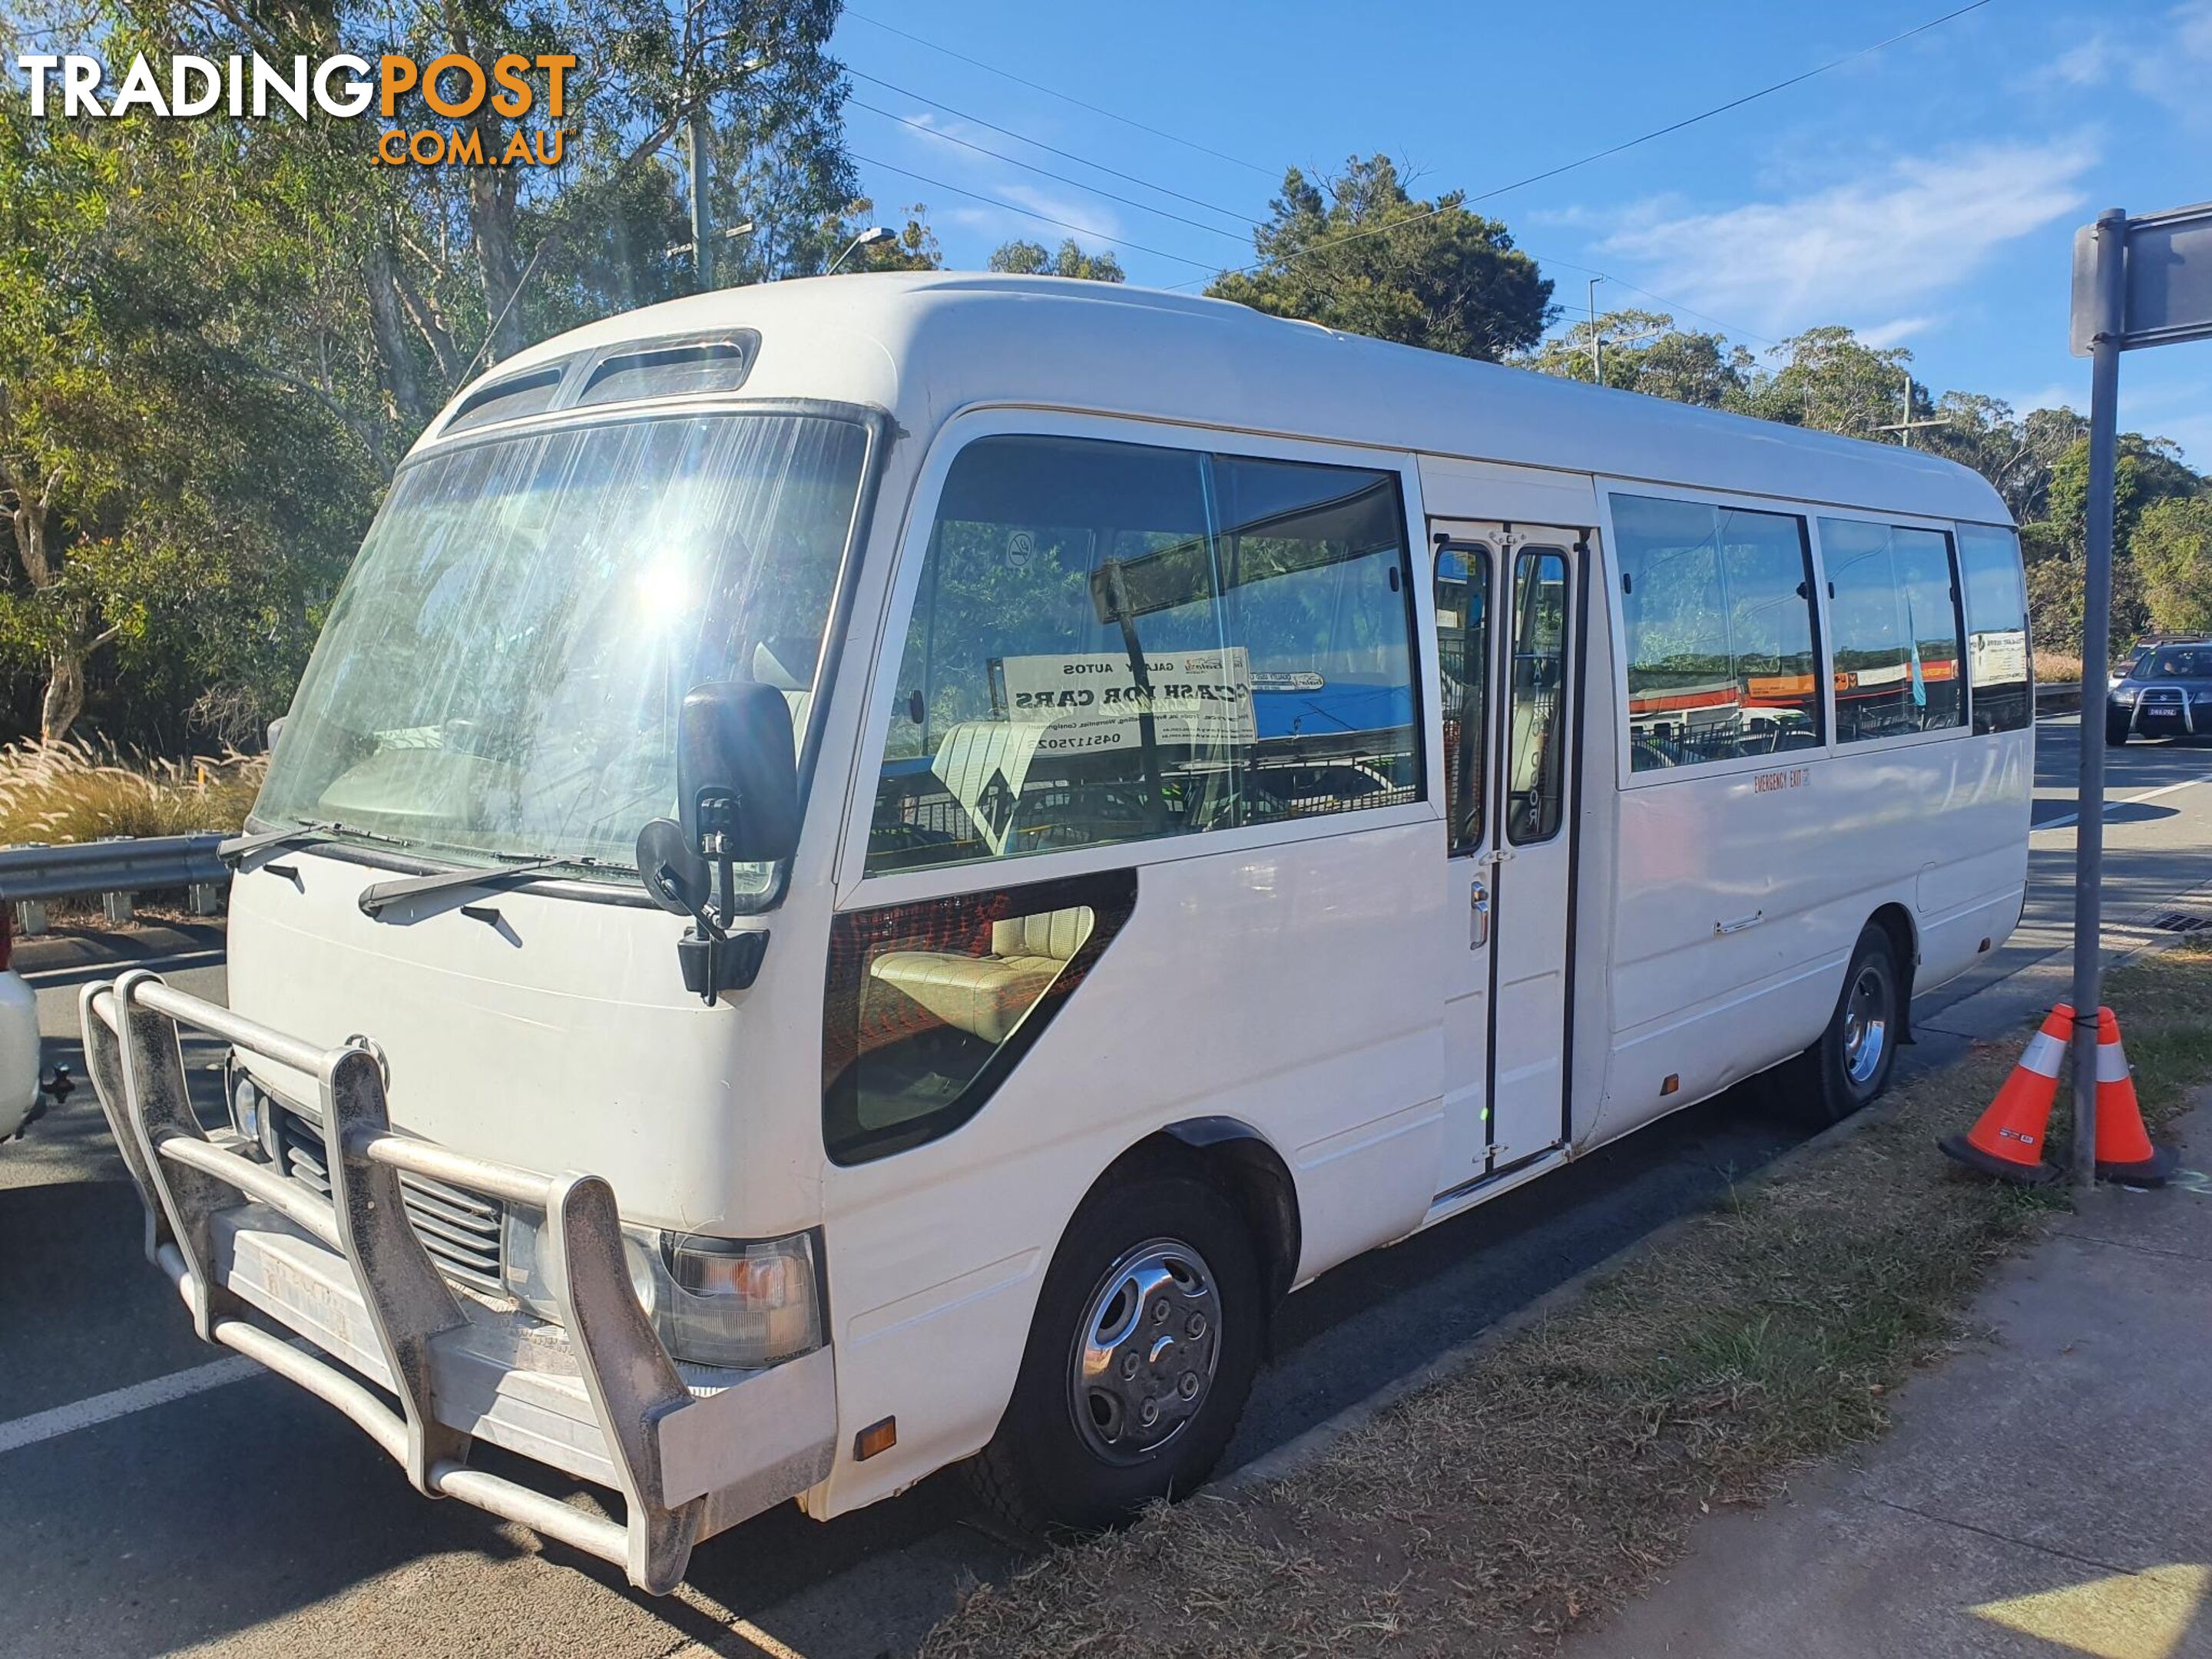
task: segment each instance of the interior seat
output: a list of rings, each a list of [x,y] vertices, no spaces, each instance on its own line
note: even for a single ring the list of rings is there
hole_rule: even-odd
[[[1095,919],[1090,907],[1073,907],[1000,921],[992,925],[989,954],[980,956],[952,951],[897,951],[881,955],[871,964],[871,976],[902,992],[938,1018],[995,1046],[1003,1042],[1090,935]]]

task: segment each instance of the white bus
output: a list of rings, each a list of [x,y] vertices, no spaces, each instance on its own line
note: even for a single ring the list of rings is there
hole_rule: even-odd
[[[331,613],[235,861],[227,1011],[134,973],[84,994],[93,1071],[149,1212],[149,1243],[206,1336],[258,1357],[359,1420],[418,1486],[525,1522],[669,1589],[696,1540],[787,1498],[831,1518],[963,1460],[1018,1522],[1091,1527],[1201,1481],[1231,1439],[1280,1299],[1333,1266],[1448,1218],[1759,1072],[1824,1120],[1882,1090],[1915,993],[1956,975],[2005,937],[2022,908],[2033,756],[2022,579],[2005,507],[1981,477],[1942,460],[1336,334],[1213,301],[1054,279],[930,274],[797,282],[708,295],[602,322],[530,349],[465,390],[417,442]],[[231,1126],[204,1135],[184,1097],[179,1026],[230,1042]],[[619,1494],[615,1520],[469,1462],[481,1439]]]

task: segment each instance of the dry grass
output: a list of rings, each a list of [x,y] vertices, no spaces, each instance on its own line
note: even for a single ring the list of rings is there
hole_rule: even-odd
[[[2039,684],[2078,684],[2081,679],[2082,663],[2080,656],[2051,650],[2036,650],[2033,658],[2033,677]]]
[[[1959,1176],[1930,1142],[1968,1123],[1993,1095],[2021,1046],[2008,1042],[1904,1088],[1875,1121],[1705,1215],[1486,1358],[1404,1400],[1282,1481],[1155,1511],[1126,1533],[1049,1553],[1006,1587],[981,1587],[923,1644],[929,1659],[1008,1655],[1518,1655],[1552,1652],[1569,1630],[1620,1604],[1680,1551],[1697,1516],[1720,1504],[1759,1502],[1778,1491],[1792,1468],[1881,1433],[1894,1388],[1959,1340],[1962,1310],[1991,1263],[2033,1234],[2063,1201]],[[2112,982],[2147,1114],[2154,1124],[2177,1110],[2185,1087],[2212,1074],[2212,1033],[2201,1015],[2212,987],[2212,945],[2196,945],[2139,963]]]
[[[119,754],[74,740],[46,746],[28,740],[0,747],[0,844],[78,842],[117,836],[160,836],[204,831],[234,831],[240,827],[260,786],[266,760],[236,753],[176,761]]]

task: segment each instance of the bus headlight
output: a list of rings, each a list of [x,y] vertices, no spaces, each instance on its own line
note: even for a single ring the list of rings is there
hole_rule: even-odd
[[[738,1369],[757,1369],[800,1356],[821,1346],[823,1328],[818,1267],[811,1233],[755,1242],[625,1227],[623,1243],[634,1291],[672,1356],[686,1362]],[[525,1308],[542,1318],[558,1322],[558,1306],[538,1267],[544,1226],[543,1215],[510,1209],[505,1224],[504,1274],[507,1289]]]

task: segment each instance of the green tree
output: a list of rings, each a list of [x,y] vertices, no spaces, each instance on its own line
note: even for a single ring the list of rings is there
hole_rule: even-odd
[[[2148,619],[2154,628],[2168,632],[2212,633],[2212,495],[2167,496],[2142,510],[2130,544],[2132,561],[2141,579]]]
[[[1222,273],[1206,291],[1273,314],[1309,319],[1334,328],[1465,356],[1496,361],[1534,346],[1553,314],[1552,288],[1530,256],[1516,249],[1504,223],[1472,213],[1460,191],[1425,201],[1411,198],[1388,156],[1350,159],[1340,174],[1314,180],[1291,167],[1266,222],[1255,232],[1255,268]]]
[[[2203,482],[2180,460],[2177,447],[2169,440],[2147,438],[2138,432],[2118,434],[2115,460],[2113,540],[2116,550],[2131,545],[2136,527],[2145,510],[2160,501],[2193,494]],[[2047,494],[2048,519],[2056,526],[2069,556],[2081,558],[2086,550],[2089,468],[2088,440],[2085,434],[2069,444],[2052,465]]]
[[[235,136],[212,124],[156,122],[141,116],[84,124],[32,120],[22,100],[0,100],[0,514],[8,520],[12,566],[0,593],[0,654],[40,679],[36,728],[48,740],[67,736],[87,708],[97,653],[182,707],[220,686],[283,695],[312,635],[311,617],[365,523],[386,461],[364,399],[347,400],[295,368],[307,343],[299,295],[316,283],[321,221],[296,200],[296,171],[240,169]]]
[[[1743,403],[1755,370],[1755,359],[1741,347],[1731,347],[1720,335],[1678,329],[1670,313],[1630,308],[1601,314],[1594,325],[1586,319],[1545,342],[1523,362],[1527,367],[1557,376],[1591,382],[1596,372],[1591,346],[1593,332],[1599,340],[1606,386],[1688,404],[1710,407],[1735,407]]]
[[[1118,260],[1110,252],[1089,252],[1071,238],[1063,240],[1055,253],[1036,242],[1018,240],[1004,243],[988,257],[988,270],[1010,274],[1040,274],[1115,283],[1123,283],[1126,276]]]
[[[1876,349],[1865,344],[1847,327],[1828,326],[1810,329],[1782,342],[1776,350],[1782,359],[1778,367],[1759,378],[1746,403],[1747,412],[1777,422],[1875,441],[1896,441],[1878,429],[1903,417],[1910,353],[1900,348]],[[1923,388],[1913,386],[1912,419],[1926,418],[1933,411]]]

